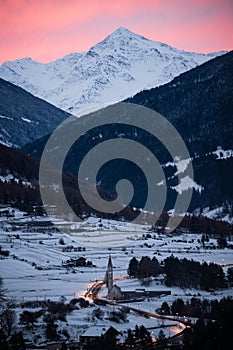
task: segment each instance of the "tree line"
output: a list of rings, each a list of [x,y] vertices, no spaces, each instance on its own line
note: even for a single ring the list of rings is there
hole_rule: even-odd
[[[160,216],[159,220],[151,227],[151,231],[161,233],[165,233],[168,220],[170,220],[172,227],[172,223],[174,219],[174,226],[176,227],[173,232],[174,233],[186,232],[189,233],[203,233],[207,235],[229,235],[233,234],[233,225],[225,221],[219,220],[213,218],[209,218],[203,215],[202,214],[202,210],[199,215],[191,214],[185,214],[178,226],[175,225],[175,218],[169,217],[167,211],[163,211]],[[233,214],[233,204],[228,202],[223,204],[223,210],[226,216],[228,213],[232,218]]]
[[[189,328],[186,328],[183,334],[182,343],[175,348],[178,350],[194,350],[198,349],[207,350],[222,350],[229,349],[229,345],[232,341],[233,320],[232,316],[233,312],[233,300],[230,296],[219,300],[210,300],[206,299],[202,300],[198,298],[192,298],[186,301],[180,298],[176,299],[170,306],[165,301],[162,305],[159,311],[162,314],[171,315],[185,315],[185,316],[198,318],[197,322]],[[163,343],[158,344],[160,349],[167,349],[167,339],[164,339]]]
[[[139,261],[134,257],[130,260],[127,272],[129,276],[141,279],[147,279],[151,277],[155,277],[160,274],[164,274],[164,279],[166,286],[177,286],[183,288],[194,288],[200,290],[206,290],[208,291],[225,288],[232,283],[233,277],[232,278],[233,273],[232,269],[228,268],[228,274],[225,276],[224,272],[221,266],[217,264],[204,262],[202,263],[184,258],[180,259],[172,255],[160,263],[159,263],[156,257],[151,258],[147,256],[143,256]]]
[[[185,301],[181,298],[178,298],[172,302],[171,306],[167,302],[163,302],[161,306],[157,311],[163,315],[176,315],[197,318],[216,320],[221,321],[225,320],[227,322],[228,318],[231,318],[233,313],[233,299],[230,297],[223,298],[219,300],[215,299],[209,300],[211,299],[201,299],[196,297],[192,297],[192,298]]]

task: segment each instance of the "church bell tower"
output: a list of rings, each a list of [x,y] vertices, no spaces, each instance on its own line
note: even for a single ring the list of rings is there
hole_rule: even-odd
[[[109,294],[113,286],[113,268],[111,256],[109,256],[108,265],[107,264],[106,279],[106,285],[108,289],[108,294]]]

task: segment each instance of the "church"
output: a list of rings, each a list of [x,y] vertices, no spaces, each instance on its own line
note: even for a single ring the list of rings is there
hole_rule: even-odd
[[[106,288],[107,286],[108,291],[107,298],[111,300],[118,300],[122,298],[122,293],[120,287],[116,286],[118,285],[113,285],[113,266],[111,256],[109,256],[105,278]]]
[[[113,266],[111,256],[109,256],[106,273],[105,276],[105,280],[106,286],[108,290],[107,299],[112,300],[117,300],[130,302],[131,301],[142,301],[146,298],[161,297],[159,296],[167,295],[171,295],[171,291],[169,290],[147,290],[143,288],[132,290],[123,291],[120,287],[115,284],[113,286]]]

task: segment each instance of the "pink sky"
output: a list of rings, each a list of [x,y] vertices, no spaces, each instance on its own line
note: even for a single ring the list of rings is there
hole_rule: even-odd
[[[78,52],[87,50],[96,43],[101,40],[120,26],[124,26],[134,32],[156,41],[161,41],[178,48],[190,51],[205,52],[233,49],[233,0],[120,0],[116,1],[94,0],[0,0],[0,63],[18,58],[27,57],[43,62],[49,62],[72,52]]]

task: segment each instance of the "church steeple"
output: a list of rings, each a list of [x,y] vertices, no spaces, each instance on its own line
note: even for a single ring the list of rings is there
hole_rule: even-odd
[[[112,262],[111,255],[109,255],[108,265],[108,269],[109,267],[112,268],[113,267]]]
[[[108,295],[111,290],[113,286],[113,266],[112,262],[111,255],[109,255],[108,266],[107,264],[106,279],[106,285],[108,289]]]

